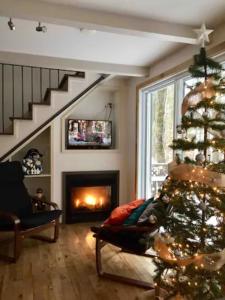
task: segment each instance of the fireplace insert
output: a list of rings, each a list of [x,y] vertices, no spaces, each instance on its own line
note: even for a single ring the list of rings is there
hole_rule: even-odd
[[[65,224],[66,223],[85,222],[103,220],[107,218],[115,207],[118,206],[119,198],[119,171],[93,171],[89,172],[63,172],[63,181],[64,199],[63,203],[64,219]]]

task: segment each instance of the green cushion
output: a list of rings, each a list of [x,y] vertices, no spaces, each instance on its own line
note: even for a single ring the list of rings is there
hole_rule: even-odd
[[[146,208],[154,199],[154,197],[151,198],[146,201],[132,212],[130,216],[124,221],[123,225],[135,225],[137,222],[139,218]]]

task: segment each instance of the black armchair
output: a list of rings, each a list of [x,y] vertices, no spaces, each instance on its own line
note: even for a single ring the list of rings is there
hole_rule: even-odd
[[[23,182],[24,176],[20,162],[16,161],[13,162],[8,162],[0,163],[0,188],[1,192],[0,201],[0,231],[14,231],[14,249],[12,257],[5,255],[0,255],[0,258],[4,258],[10,261],[16,262],[21,252],[23,239],[29,237],[51,242],[56,242],[59,232],[59,218],[61,214],[61,210],[58,209],[57,204],[50,202],[45,203],[55,209],[38,213],[32,213],[32,201],[34,201],[28,193]],[[45,236],[33,235],[50,227],[54,227],[54,236],[51,238]]]

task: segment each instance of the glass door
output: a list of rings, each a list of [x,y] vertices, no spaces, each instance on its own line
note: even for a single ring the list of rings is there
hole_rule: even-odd
[[[150,131],[150,147],[149,151],[150,155],[150,169],[149,176],[147,184],[147,195],[150,196],[154,195],[157,192],[168,173],[168,163],[173,160],[173,150],[169,146],[172,142],[174,134],[174,85],[173,83],[164,87],[151,92],[149,97],[150,103],[150,116],[151,122]]]

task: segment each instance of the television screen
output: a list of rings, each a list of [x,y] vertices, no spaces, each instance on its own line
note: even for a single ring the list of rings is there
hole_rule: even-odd
[[[67,149],[82,148],[110,148],[112,144],[112,121],[90,120],[79,120],[69,119],[67,129]]]

